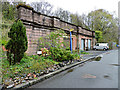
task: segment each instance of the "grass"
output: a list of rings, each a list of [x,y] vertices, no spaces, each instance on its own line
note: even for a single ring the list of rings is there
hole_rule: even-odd
[[[82,51],[81,50],[81,54],[90,54],[88,52]]]
[[[26,75],[30,73],[35,73],[33,72],[37,73],[41,73],[39,72],[43,70],[47,67],[52,67],[52,65],[60,63],[55,61],[54,61],[51,59],[40,56],[34,55],[30,56],[26,56],[25,54],[24,58],[22,58],[21,62],[14,65],[11,65],[10,67],[8,60],[7,62],[7,58],[6,57],[2,59],[2,73],[3,83],[6,79],[13,78],[18,76],[22,76],[23,74],[27,74]]]
[[[7,61],[7,57],[5,53],[5,52],[0,51],[0,57],[3,57],[1,61],[3,62],[1,63],[2,67],[1,70],[2,72],[3,84],[5,80],[10,78],[14,79],[12,78],[19,76],[17,77],[22,76],[25,74],[28,75],[26,74],[33,73],[39,73],[44,70],[48,67],[53,67],[54,64],[58,64],[60,62],[55,61],[49,57],[45,57],[36,55],[32,55],[32,56],[25,55],[20,62],[21,63],[18,63],[14,65],[9,65],[9,62]],[[78,55],[77,52],[73,51],[74,56],[75,58],[73,59],[80,59],[79,53]],[[83,54],[87,54],[89,53],[83,52],[81,53]]]
[[[80,54],[89,54],[89,53],[81,50]],[[78,54],[77,51],[78,50],[73,50],[73,54]]]

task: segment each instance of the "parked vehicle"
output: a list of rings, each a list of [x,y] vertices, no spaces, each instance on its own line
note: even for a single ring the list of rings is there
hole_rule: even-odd
[[[98,43],[92,48],[95,50],[108,50],[109,48],[109,47],[108,43]]]

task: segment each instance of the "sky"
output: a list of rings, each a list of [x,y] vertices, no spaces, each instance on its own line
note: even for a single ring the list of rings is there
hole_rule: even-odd
[[[54,10],[56,10],[58,7],[63,9],[66,10],[67,10],[73,13],[78,13],[80,15],[84,14],[83,13],[87,15],[88,13],[97,9],[104,9],[108,11],[112,14],[114,14],[115,17],[118,17],[118,3],[120,0],[43,0],[46,1],[53,5],[54,6]],[[27,3],[33,2],[33,0],[26,0]],[[39,1],[41,0],[34,0],[34,2]]]

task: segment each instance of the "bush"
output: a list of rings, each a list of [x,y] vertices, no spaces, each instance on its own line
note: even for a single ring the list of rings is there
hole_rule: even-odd
[[[13,26],[12,24],[9,34],[8,32],[8,36],[10,39],[7,44],[6,47],[7,51],[8,49],[7,53],[7,57],[10,64],[11,66],[12,62],[14,64],[18,62],[20,62],[24,55],[24,53],[27,49],[28,46],[27,45],[28,43],[26,33],[26,29],[23,25],[23,23],[19,20],[17,20],[17,21],[13,23]]]
[[[62,30],[57,30],[53,32],[52,32],[48,35],[45,37],[41,37],[39,40],[39,49],[45,47],[49,49],[50,54],[49,58],[52,58],[53,60],[60,61],[70,60],[74,59],[74,57],[72,53],[71,55],[71,51],[70,51],[68,46],[64,46],[69,44],[65,44],[70,42],[64,42],[63,40],[63,36],[65,36],[66,35],[64,31]]]
[[[7,43],[7,41],[2,39],[1,43],[2,41],[2,45],[6,45]]]
[[[59,48],[53,47],[50,49],[50,51],[52,54],[52,59],[56,60],[57,61],[62,61],[75,59],[74,58],[73,54],[71,54],[71,51]]]
[[[52,60],[53,59],[46,58],[45,60],[45,57],[41,56],[34,55],[30,56],[25,55],[21,60],[21,62],[19,63],[14,64],[16,65],[9,65],[9,63],[6,58],[3,58],[1,63],[0,63],[2,67],[1,69],[2,75],[2,77],[3,81],[8,78],[21,77],[21,76],[24,77],[24,74],[28,75],[26,74],[37,72],[35,73],[40,73],[41,71],[46,69],[46,67],[52,67],[52,65],[60,63]]]

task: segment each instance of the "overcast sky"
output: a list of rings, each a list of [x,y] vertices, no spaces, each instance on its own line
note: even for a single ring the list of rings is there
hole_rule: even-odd
[[[81,16],[83,13],[87,14],[92,11],[98,9],[104,9],[108,11],[113,14],[114,12],[116,17],[117,15],[118,17],[118,3],[120,0],[43,0],[46,1],[53,5],[56,10],[57,7],[64,8],[62,9],[67,10],[73,13],[79,13]],[[33,0],[26,0],[27,3],[33,2]],[[41,0],[34,0],[34,2],[39,1]]]

